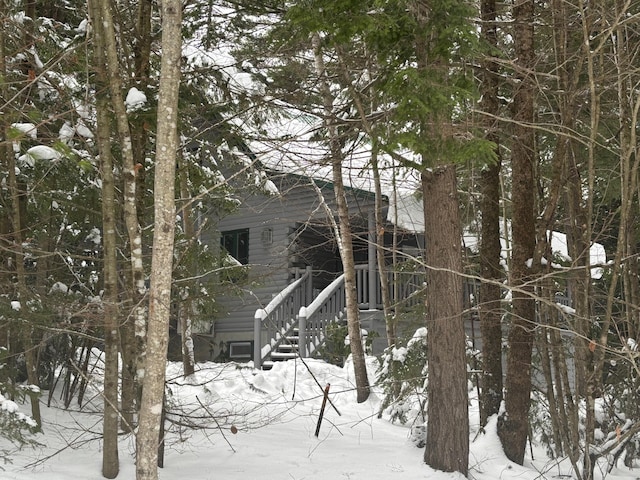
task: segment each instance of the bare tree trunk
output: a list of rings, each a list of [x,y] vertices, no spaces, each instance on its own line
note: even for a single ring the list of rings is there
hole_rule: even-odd
[[[598,58],[603,54],[592,48],[591,43],[592,26],[594,21],[599,21],[597,12],[598,2],[594,6],[590,1],[588,7],[583,0],[578,0],[578,8],[581,13],[582,39],[582,47],[586,57],[588,81],[590,122],[588,148],[588,168],[587,203],[586,214],[588,219],[593,218],[593,213],[595,185],[595,164],[599,138],[600,110],[601,106],[597,72],[601,63]],[[578,393],[585,397],[585,448],[583,453],[584,461],[583,478],[591,478],[592,464],[589,447],[595,441],[595,400],[594,393],[597,388],[596,384],[599,380],[592,371],[594,358],[591,348],[592,342],[588,342],[591,318],[577,316],[577,335],[584,334],[585,341],[579,340],[576,344],[576,376],[582,376],[582,380],[577,379]],[[590,311],[589,298],[585,296],[581,298],[583,304],[578,306],[579,311],[584,315]],[[585,238],[590,241],[592,234],[591,222],[587,221],[585,227]],[[583,278],[589,283],[590,275],[589,267],[585,267]],[[611,283],[616,283],[614,278]]]
[[[3,202],[0,217],[0,256],[2,260],[0,264],[0,283],[3,293],[8,293],[5,289],[11,277],[9,264],[13,260],[9,253],[11,246],[10,240],[11,226],[11,215],[9,206]],[[10,376],[8,372],[10,368],[9,363],[12,357],[10,353],[12,348],[11,333],[9,322],[1,322],[0,327],[0,348],[7,348],[0,356],[0,362],[6,366],[0,369],[0,382],[4,383],[9,380]],[[7,71],[5,45],[5,23],[8,17],[6,1],[0,0],[0,78],[7,79]],[[9,144],[7,140],[8,120],[4,114],[0,118],[0,136],[0,165],[2,169],[8,171],[10,161],[9,157],[12,153],[9,148]],[[3,105],[7,105],[8,95],[8,84],[5,80],[0,85],[0,101]]]
[[[322,56],[321,40],[318,34],[313,34],[312,39],[316,73],[319,79],[319,88],[323,99],[325,116],[324,125],[328,132],[334,190],[338,214],[339,234],[337,240],[345,277],[345,288],[348,330],[350,347],[354,366],[358,403],[366,401],[369,396],[370,392],[360,325],[356,286],[355,264],[353,254],[352,236],[347,201],[342,176],[342,162],[344,158],[335,122],[336,118],[333,109],[333,97],[330,90],[327,78],[327,74]]]
[[[359,316],[359,308],[357,299],[355,265],[353,254],[352,235],[345,191],[342,179],[342,156],[334,156],[337,152],[332,148],[333,153],[332,164],[334,188],[336,199],[339,221],[339,229],[340,235],[338,242],[345,278],[345,289],[349,342],[354,366],[357,394],[357,402],[361,403],[367,400],[370,393],[370,389],[367,372]]]
[[[140,396],[138,373],[142,371],[143,365],[141,365],[144,349],[145,312],[142,308],[145,294],[135,284],[134,277],[142,271],[130,269],[125,275],[125,281],[129,286],[126,291],[129,297],[127,301],[128,309],[126,320],[120,325],[120,334],[123,363],[121,400],[123,421],[122,425],[123,431],[129,431],[134,424],[136,411]],[[135,232],[133,218],[141,227],[143,223],[146,172],[143,164],[148,152],[148,129],[145,118],[133,116],[129,120],[129,126],[131,139],[132,159],[139,159],[135,166],[135,186],[135,210],[131,209],[130,203],[125,213],[128,220],[127,225],[130,245],[134,245],[131,234]],[[150,0],[139,0],[133,43],[134,71],[132,76],[136,86],[142,91],[148,93],[151,41],[151,21],[152,5]],[[124,181],[126,185],[131,181],[131,176],[125,176]],[[125,192],[130,189],[125,185]],[[134,201],[131,197],[127,201]]]
[[[343,77],[347,85],[359,115],[364,130],[370,137],[372,143],[371,166],[373,175],[375,194],[375,217],[376,259],[380,284],[383,310],[387,340],[389,346],[396,344],[397,338],[395,318],[391,308],[391,302],[390,285],[386,260],[384,238],[385,233],[382,212],[383,207],[378,154],[379,150],[379,144],[377,136],[373,129],[360,92],[354,88],[346,63],[346,57],[342,48],[336,47]],[[375,111],[375,105],[369,105],[368,112]],[[373,65],[369,67],[371,71],[376,70]],[[370,93],[371,98],[375,96]]]
[[[12,237],[12,245],[15,261],[15,270],[17,285],[17,297],[20,304],[20,309],[22,338],[27,374],[27,380],[30,385],[39,386],[37,367],[37,352],[39,347],[34,340],[34,334],[35,330],[29,318],[29,290],[26,282],[25,259],[23,247],[23,219],[20,206],[23,194],[17,182],[15,158],[12,151],[7,157],[8,171],[8,182],[11,201]],[[32,416],[41,429],[42,423],[38,394],[29,390],[29,394],[31,398]]]
[[[514,5],[513,10],[517,76],[518,80],[513,102],[514,136],[512,151],[512,208],[513,251],[510,269],[510,283],[513,295],[511,325],[508,337],[507,374],[505,380],[505,414],[499,419],[498,430],[507,458],[519,464],[523,463],[528,432],[531,385],[531,360],[536,320],[535,303],[533,296],[532,269],[526,263],[534,257],[536,237],[535,222],[535,198],[534,169],[536,160],[534,131],[532,127],[534,120],[534,94],[535,84],[532,73],[535,66],[534,43],[534,0],[523,0]]]
[[[27,286],[25,264],[25,256],[23,244],[26,219],[26,211],[24,207],[26,199],[26,188],[18,180],[16,173],[16,161],[15,154],[11,149],[6,147],[9,138],[8,131],[9,125],[2,122],[2,137],[3,151],[6,161],[8,185],[10,237],[9,246],[9,255],[15,263],[15,281],[17,285],[17,291],[11,292],[19,302],[20,306],[19,314],[20,320],[14,332],[21,332],[15,337],[7,336],[7,340],[14,340],[15,345],[19,337],[24,354],[28,383],[39,387],[37,358],[39,347],[38,342],[34,341],[35,330],[29,315],[31,294]],[[8,93],[6,75],[5,42],[4,33],[0,38],[2,59],[0,84],[2,89],[2,100],[7,101]],[[35,391],[28,390],[31,402],[31,414],[40,429],[42,425],[39,396]],[[33,43],[32,31],[25,27],[22,43],[25,48],[31,47]],[[7,3],[3,2],[0,8],[3,23],[9,14]],[[25,11],[35,17],[35,4],[25,6]],[[26,79],[29,72],[29,65],[25,63],[23,70]],[[28,98],[20,99],[28,105]]]
[[[466,475],[468,470],[469,433],[467,377],[462,297],[462,253],[459,208],[455,165],[445,165],[422,173],[422,182],[425,218],[427,273],[427,358],[428,364],[427,405],[427,440],[424,456],[425,463],[438,470],[456,471]]]
[[[562,404],[562,399],[560,395],[556,396],[556,389],[554,386],[554,382],[551,357],[554,346],[549,337],[550,330],[543,330],[538,337],[536,343],[540,356],[541,367],[547,387],[546,397],[547,398],[555,449],[554,454],[557,457],[563,456],[566,446],[565,440],[562,434],[561,419],[559,414],[559,410]]]
[[[376,238],[376,257],[381,289],[382,303],[388,347],[394,346],[397,342],[396,321],[391,306],[390,281],[389,281],[384,238],[385,234],[384,225],[382,215],[382,195],[379,169],[377,148],[374,148],[371,160],[372,170],[374,178],[375,190],[375,216]]]
[[[116,253],[115,184],[111,146],[111,133],[107,91],[108,80],[105,68],[104,33],[100,20],[100,9],[95,0],[90,0],[89,9],[94,26],[94,68],[96,72],[96,96],[97,130],[96,140],[101,162],[102,190],[103,254],[104,293],[103,298],[105,357],[104,385],[103,454],[102,473],[105,478],[116,478],[119,472],[118,435],[118,421],[119,415],[118,402],[119,360],[118,335],[119,319],[118,296],[118,278]]]
[[[618,333],[621,343],[625,343],[627,339],[637,339],[640,332],[640,283],[638,280],[640,277],[640,270],[637,239],[640,239],[640,228],[638,220],[640,216],[639,208],[637,203],[633,203],[630,207],[629,218],[629,228],[627,232],[627,265],[624,271],[625,299],[625,303],[627,311],[623,324],[618,329]]]
[[[187,289],[180,300],[179,316],[181,332],[181,343],[183,366],[183,376],[187,377],[193,374],[195,370],[194,346],[192,334],[193,301],[191,292]],[[185,204],[182,208],[182,217],[184,233],[188,245],[192,242],[196,241],[196,234],[193,219],[193,211],[191,207],[191,197],[188,187],[188,170],[182,158],[182,165],[179,173],[180,193],[180,197]],[[195,266],[193,262],[189,261],[189,266]],[[189,254],[188,258],[193,257]]]
[[[104,30],[106,63],[112,104],[114,111],[123,159],[124,197],[124,217],[129,239],[131,277],[132,285],[127,290],[130,296],[130,303],[134,327],[134,345],[130,346],[129,329],[125,328],[123,334],[123,352],[125,367],[128,371],[128,375],[123,375],[123,379],[134,378],[138,386],[132,388],[137,392],[145,371],[144,362],[147,323],[146,310],[143,300],[146,293],[143,262],[141,229],[138,219],[136,178],[143,167],[142,161],[137,161],[134,155],[132,137],[122,91],[123,88],[119,63],[111,3],[106,1],[101,1],[101,18]],[[135,410],[135,406],[124,406],[127,419],[133,421],[133,416],[130,410]],[[123,385],[123,391],[130,391],[131,386]]]
[[[584,466],[583,479],[590,480],[594,477],[595,461],[599,454],[594,447],[596,422],[595,406],[596,398],[601,395],[604,363],[609,340],[609,335],[614,324],[618,286],[624,287],[625,272],[628,268],[628,262],[635,252],[635,248],[628,244],[633,227],[632,222],[638,188],[638,177],[640,169],[640,158],[637,154],[637,128],[640,112],[640,99],[634,92],[628,76],[634,65],[628,49],[631,34],[626,23],[619,20],[628,15],[629,2],[616,0],[614,17],[619,22],[614,26],[611,36],[615,58],[614,63],[616,67],[617,115],[619,119],[619,146],[620,204],[619,215],[620,221],[615,255],[611,267],[611,277],[606,305],[606,311],[601,321],[599,336],[591,340],[589,350],[592,354],[586,382],[586,405]],[[626,301],[623,315],[633,314]]]
[[[498,413],[503,397],[502,340],[502,320],[503,312],[501,302],[501,281],[504,276],[504,270],[501,265],[501,254],[499,209],[500,189],[499,177],[500,173],[500,162],[485,167],[482,173],[482,198],[481,202],[482,218],[482,228],[480,250],[480,268],[482,280],[479,293],[479,307],[480,325],[482,340],[482,368],[481,425],[486,425],[488,417]]]
[[[479,311],[482,340],[482,387],[480,403],[480,423],[485,426],[488,418],[498,413],[503,397],[502,346],[502,327],[501,290],[500,283],[505,274],[501,264],[500,221],[500,174],[501,166],[498,129],[495,118],[499,117],[498,82],[498,67],[496,63],[486,59],[483,71],[482,98],[481,108],[487,115],[487,125],[486,138],[496,144],[497,162],[484,167],[481,174],[481,189],[482,195],[481,204],[482,226],[479,256],[481,278],[488,280],[481,283],[479,294]],[[497,47],[496,0],[483,0],[481,4],[482,26],[482,36],[489,46]]]
[[[103,149],[101,154],[102,170],[102,204],[103,226],[104,270],[104,294],[103,299],[104,311],[105,350],[104,393],[103,452],[103,468],[102,473],[105,478],[115,478],[119,472],[118,449],[118,421],[119,417],[118,398],[119,366],[119,338],[118,334],[119,320],[118,293],[118,280],[116,250],[115,220],[114,216],[115,208],[115,196],[114,179],[111,160],[109,151]],[[104,130],[107,136],[109,131],[108,125]],[[108,120],[108,116],[104,115],[104,120]],[[108,137],[105,146],[109,146]],[[99,131],[98,137],[103,134]],[[104,141],[98,138],[98,142]]]
[[[160,425],[163,409],[170,310],[175,222],[175,170],[178,146],[177,124],[180,77],[182,2],[178,0],[163,0],[162,5],[162,58],[159,87],[154,209],[155,218],[150,295],[147,361],[143,384],[138,433],[136,439],[137,454],[136,461],[136,480],[158,480],[158,450],[160,442]]]

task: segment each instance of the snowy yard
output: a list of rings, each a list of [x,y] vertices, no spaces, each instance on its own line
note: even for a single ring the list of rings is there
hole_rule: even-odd
[[[436,472],[422,462],[423,451],[410,442],[408,426],[395,425],[378,416],[380,393],[376,392],[363,404],[356,404],[352,370],[349,363],[343,369],[314,359],[307,362],[313,374],[299,361],[280,362],[270,371],[261,372],[236,364],[201,364],[193,377],[182,381],[178,364],[169,364],[171,412],[181,410],[203,429],[193,430],[178,425],[177,415],[169,415],[165,467],[159,472],[162,480],[212,480],[237,478],[273,480],[350,479],[423,479],[442,480],[461,479],[461,475]],[[15,453],[0,478],[14,480],[101,480],[100,403],[99,391],[94,389],[94,399],[87,407],[88,412],[66,411],[55,405],[43,409],[44,434],[39,437],[41,447]],[[533,448],[534,461],[529,456],[525,467],[510,463],[501,452],[493,423],[486,434],[477,434],[477,404],[471,401],[471,435],[470,478],[478,480],[512,479],[525,480],[560,478],[571,478],[569,465],[549,461],[542,448]],[[134,438],[123,434],[120,444],[121,479],[135,479]],[[330,386],[330,397],[335,409],[328,403],[318,439],[314,435],[323,396],[322,390],[328,382]],[[606,479],[638,479],[640,471],[614,470]],[[372,381],[377,360],[369,358],[369,369]],[[11,447],[0,443],[0,448]]]

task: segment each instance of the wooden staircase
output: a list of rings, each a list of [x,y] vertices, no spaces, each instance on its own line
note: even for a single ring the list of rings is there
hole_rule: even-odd
[[[344,289],[344,275],[341,275],[317,295],[313,294],[311,269],[307,269],[304,274],[297,279],[272,300],[264,309],[258,309],[254,316],[254,364],[256,368],[271,367],[274,361],[288,360],[297,356],[306,357],[312,355],[324,340],[327,325],[343,316],[345,308]]]
[[[300,356],[305,358],[313,355],[324,341],[327,326],[333,322],[344,319],[346,308],[344,281],[344,274],[340,275],[323,290],[314,293],[312,270],[308,267],[304,272],[273,299],[265,308],[257,309],[254,316],[254,353],[253,358],[255,368],[272,368],[273,362],[287,360]],[[361,308],[367,310],[377,309],[381,307],[381,295],[376,271],[370,271],[366,265],[358,265],[356,269],[356,279],[358,302]],[[396,289],[398,298],[391,300],[407,305],[422,301],[413,294],[423,288],[424,277],[418,273],[405,274],[399,284],[402,288]],[[376,282],[370,281],[374,275]]]
[[[280,362],[293,359],[299,356],[299,334],[298,329],[294,329],[294,334],[286,337],[284,342],[281,342],[276,349],[277,350],[271,352],[270,356],[270,360],[264,360],[262,363],[262,370],[270,370],[275,362]]]

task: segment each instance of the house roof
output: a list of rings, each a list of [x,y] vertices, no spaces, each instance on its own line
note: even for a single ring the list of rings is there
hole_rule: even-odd
[[[301,181],[307,180],[310,184],[311,180],[322,190],[330,189],[332,192],[334,187],[334,182],[330,180],[322,178],[318,178],[311,176],[298,173],[282,171],[270,168],[264,168],[265,173],[269,176],[285,176],[292,179],[297,179]],[[375,199],[375,193],[372,191],[350,185],[345,185],[345,189],[349,192],[352,192],[355,196],[371,200]],[[388,196],[383,194],[383,201],[388,203],[389,199]]]

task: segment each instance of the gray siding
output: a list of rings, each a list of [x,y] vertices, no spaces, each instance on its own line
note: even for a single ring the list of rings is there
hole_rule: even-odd
[[[326,211],[321,205],[316,191],[309,183],[309,178],[292,175],[270,176],[278,189],[279,195],[254,194],[240,199],[241,205],[237,212],[213,223],[217,223],[217,232],[213,232],[207,241],[212,245],[217,245],[219,241],[219,232],[249,228],[249,249],[250,279],[253,283],[251,287],[247,287],[245,295],[238,298],[231,297],[219,300],[226,313],[223,317],[215,319],[214,332],[220,334],[236,332],[246,332],[248,340],[252,337],[253,327],[253,319],[256,309],[264,306],[290,282],[289,246],[290,242],[289,234],[300,223],[327,223]],[[367,211],[373,208],[374,199],[372,194],[352,189],[347,196],[351,215],[362,215],[366,221]],[[332,184],[324,183],[320,185],[325,200],[331,209],[336,211]],[[272,236],[272,243],[263,241],[263,232],[270,228]]]

